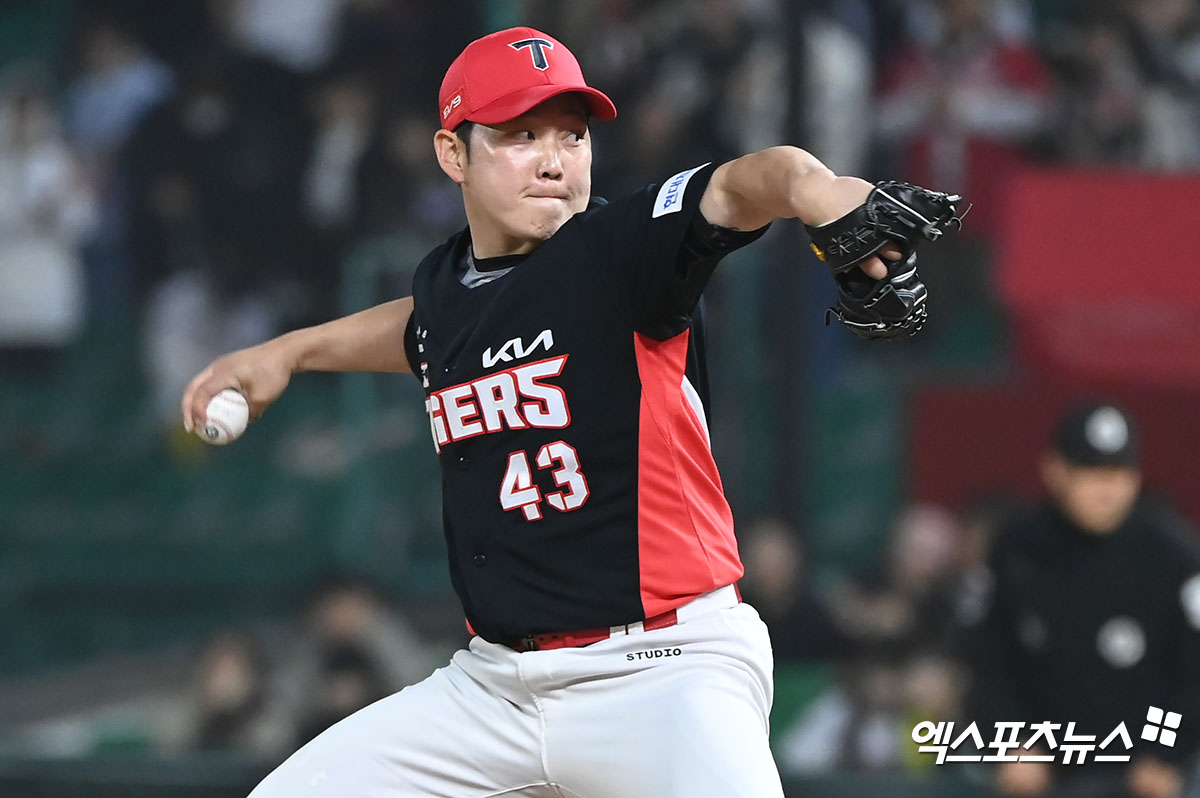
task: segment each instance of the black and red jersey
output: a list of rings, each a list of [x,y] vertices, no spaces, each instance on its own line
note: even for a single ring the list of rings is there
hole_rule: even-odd
[[[487,274],[471,257],[469,232],[464,230],[428,255],[414,274],[414,310],[404,345],[425,389],[427,413],[442,472],[444,525],[452,580],[473,630],[487,639],[504,640],[537,633],[614,626],[662,613],[742,576],[730,511],[709,444],[700,295],[719,258],[762,233],[734,233],[706,224],[696,209],[714,168],[706,165],[574,216],[533,253],[504,261],[509,270]]]

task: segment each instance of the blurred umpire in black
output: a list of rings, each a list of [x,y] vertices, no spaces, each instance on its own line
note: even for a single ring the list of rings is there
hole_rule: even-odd
[[[999,534],[973,598],[963,605],[963,653],[973,677],[965,721],[976,721],[986,744],[995,738],[994,722],[1026,722],[1021,739],[1029,739],[1029,723],[1047,721],[1063,724],[1056,734],[1057,751],[1040,746],[1054,762],[1006,762],[992,765],[998,795],[1093,798],[1179,798],[1186,787],[1200,741],[1200,547],[1190,527],[1170,509],[1141,495],[1138,433],[1130,416],[1113,403],[1093,402],[1073,407],[1060,420],[1041,466],[1047,500],[1006,525]],[[1124,721],[1133,748],[1116,739],[1103,751],[1092,751],[1085,764],[1063,765],[1063,736],[1073,720],[1076,734],[1096,735],[1097,746]],[[1128,763],[1094,762],[1094,755],[1131,755]]]

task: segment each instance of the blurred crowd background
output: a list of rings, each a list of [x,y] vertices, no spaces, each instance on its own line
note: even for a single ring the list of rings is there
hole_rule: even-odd
[[[695,165],[786,142],[806,147],[840,173],[908,180],[967,195],[974,204],[963,233],[927,258],[931,323],[908,343],[869,346],[822,322],[832,287],[797,224],[778,223],[763,242],[728,259],[710,287],[714,446],[739,524],[748,574],[744,587],[772,626],[781,673],[772,734],[785,775],[810,786],[882,774],[881,796],[902,795],[907,775],[933,796],[929,757],[916,758],[908,735],[915,717],[954,717],[966,678],[948,648],[957,599],[1006,513],[1037,495],[1037,458],[1064,403],[1094,391],[1121,398],[1144,426],[1146,483],[1195,522],[1200,516],[1192,475],[1200,428],[1187,404],[1200,398],[1194,209],[1200,196],[1200,2],[1192,0],[585,0],[6,0],[0,7],[0,627],[0,755],[26,795],[86,794],[31,786],[71,778],[129,795],[235,795],[288,751],[346,713],[425,675],[467,638],[443,564],[436,468],[415,380],[306,374],[237,445],[218,450],[182,433],[177,411],[183,385],[217,354],[406,293],[418,257],[464,223],[458,192],[431,157],[438,85],[445,67],[471,38],[511,24],[534,24],[566,42],[620,111],[616,122],[594,126],[596,193],[614,195]]]

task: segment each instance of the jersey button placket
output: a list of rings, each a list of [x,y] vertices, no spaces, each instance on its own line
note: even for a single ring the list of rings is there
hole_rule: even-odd
[[[470,459],[465,456],[460,456],[457,461],[459,469],[465,471],[469,469],[470,465]]]
[[[480,554],[476,554],[473,558],[473,562],[475,566],[481,568],[487,565],[487,559],[486,555]]]

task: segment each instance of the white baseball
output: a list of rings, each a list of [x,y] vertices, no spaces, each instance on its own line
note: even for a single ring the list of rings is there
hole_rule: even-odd
[[[241,393],[233,389],[225,389],[211,399],[206,410],[206,422],[196,430],[201,438],[210,444],[225,445],[237,439],[246,430],[249,420],[249,404]]]

